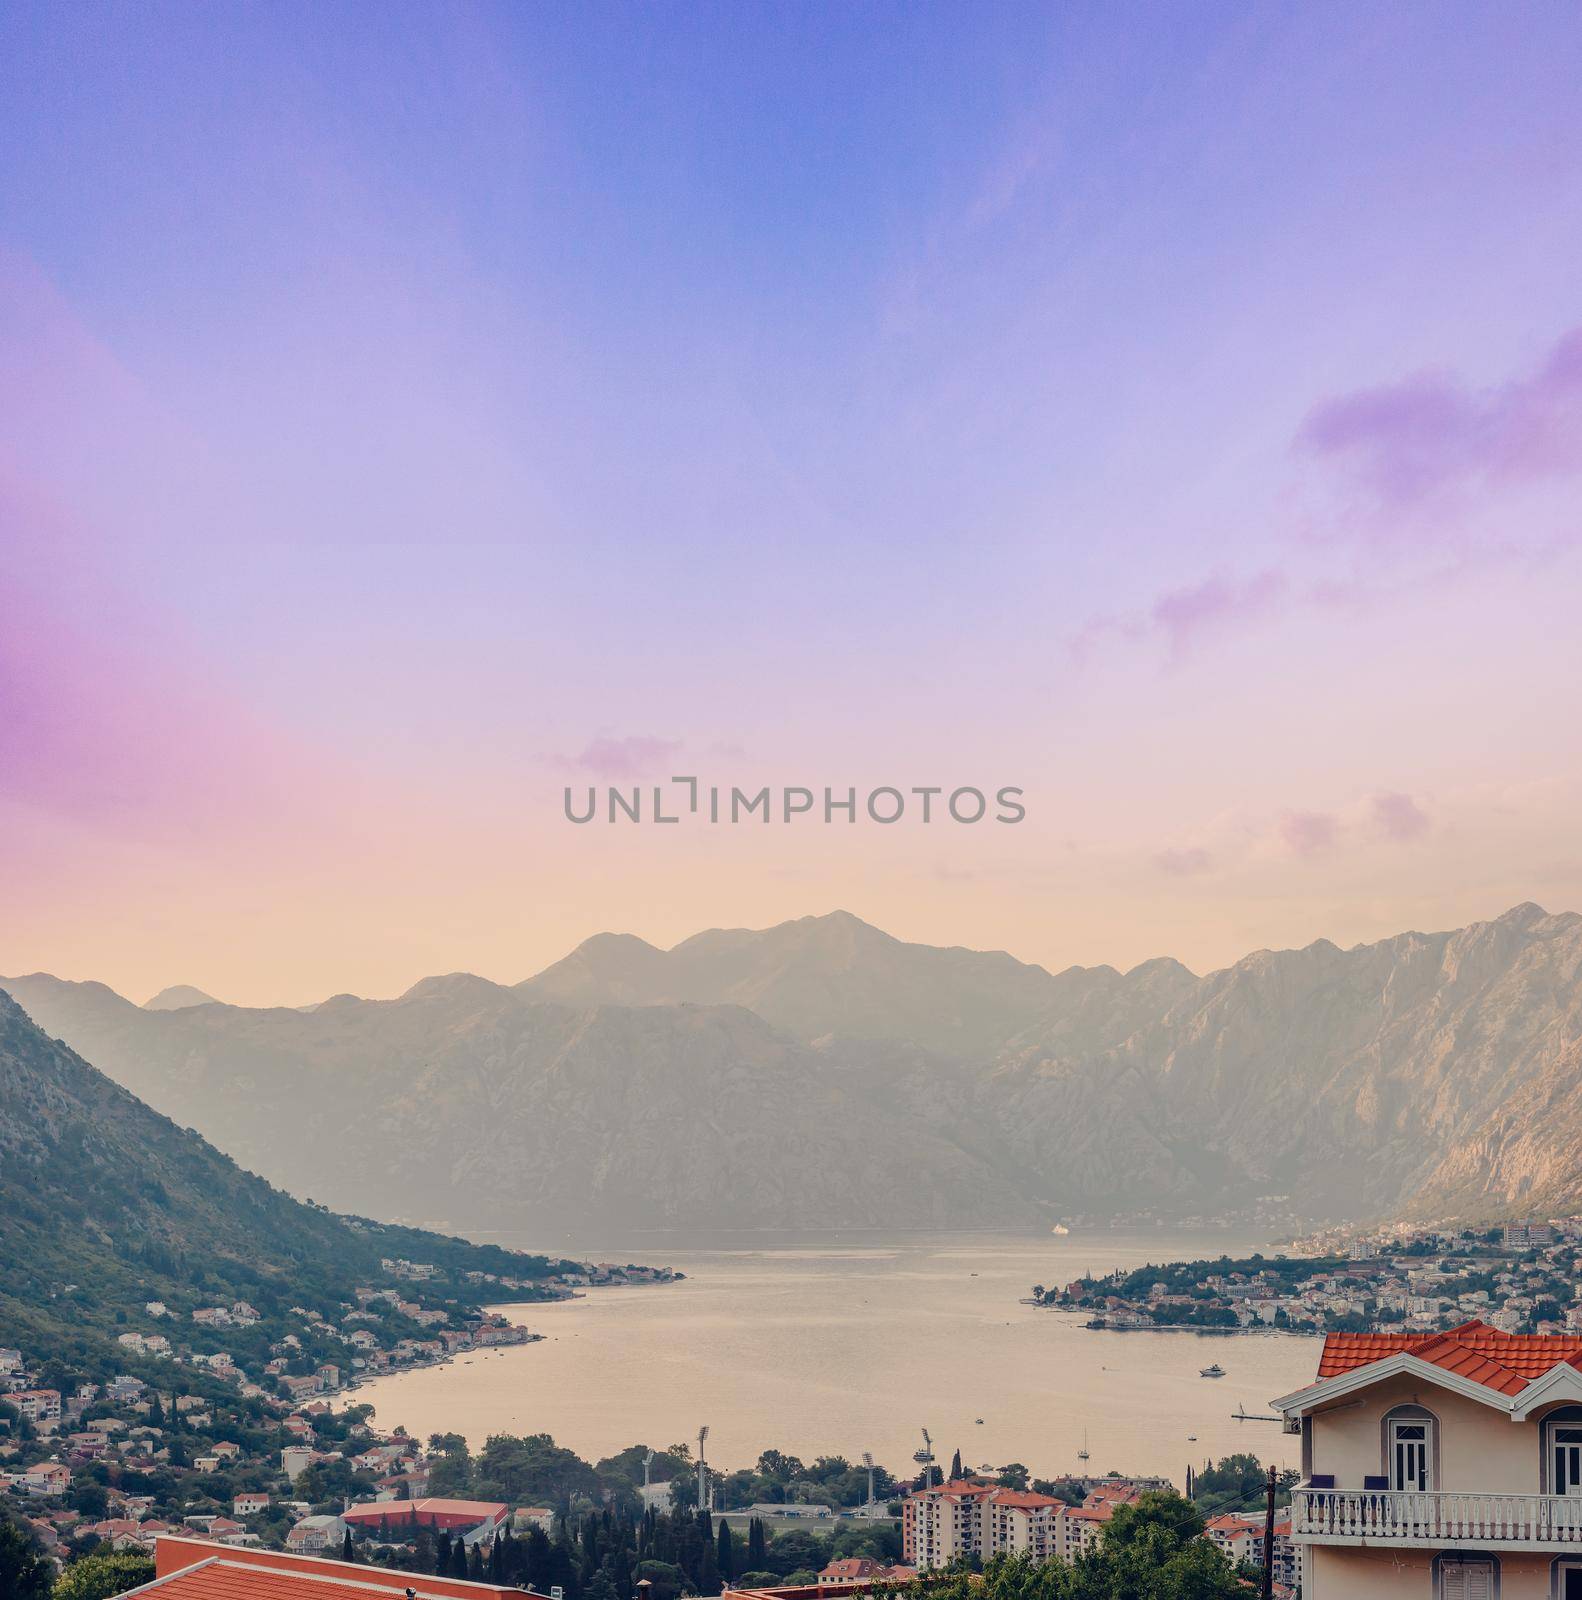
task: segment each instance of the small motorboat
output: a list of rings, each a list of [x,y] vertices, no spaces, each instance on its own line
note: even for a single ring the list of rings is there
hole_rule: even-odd
[[[1217,1362],[1203,1369],[1200,1369],[1200,1376],[1204,1378],[1219,1378],[1226,1375],[1226,1371]]]
[[[975,1420],[975,1425],[984,1425],[984,1419],[981,1417],[976,1417]]]

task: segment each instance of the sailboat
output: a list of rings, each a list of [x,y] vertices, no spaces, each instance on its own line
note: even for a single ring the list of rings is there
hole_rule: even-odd
[[[1084,1430],[1083,1444],[1077,1455],[1079,1461],[1085,1462],[1090,1459],[1090,1453],[1088,1449],[1087,1431]]]

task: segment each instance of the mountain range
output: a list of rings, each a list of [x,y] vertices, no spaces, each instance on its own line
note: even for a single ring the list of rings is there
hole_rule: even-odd
[[[11,998],[0,993],[0,1284],[0,1342],[54,1359],[70,1351],[85,1357],[127,1327],[153,1327],[141,1308],[148,1302],[165,1302],[185,1324],[185,1307],[198,1303],[252,1302],[272,1336],[307,1330],[286,1309],[300,1303],[337,1317],[358,1284],[388,1282],[384,1258],[420,1260],[438,1267],[446,1283],[470,1270],[535,1280],[572,1265],[338,1215],[292,1198],[246,1171],[194,1132],[153,1111],[39,1028]]]
[[[147,1010],[102,986],[37,975],[0,982],[35,1018],[128,1088],[289,1190],[341,1207],[504,1237],[546,1240],[565,1230],[1019,1227],[1077,1215],[1220,1215],[1279,1207],[1308,1220],[1397,1214],[1478,1218],[1579,1206],[1582,1189],[1582,917],[1522,904],[1491,922],[1342,949],[1322,940],[1298,950],[1262,951],[1201,978],[1174,961],[1050,972],[1003,954],[903,943],[843,912],[755,930],[708,931],[665,951],[627,935],[600,934],[528,981],[508,987],[466,973],[425,979],[393,1001],[339,995],[305,1010],[196,1003]]]

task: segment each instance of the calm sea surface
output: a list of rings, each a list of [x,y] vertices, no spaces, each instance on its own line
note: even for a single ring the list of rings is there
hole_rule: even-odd
[[[459,1430],[476,1445],[492,1432],[546,1432],[591,1460],[638,1442],[664,1447],[710,1426],[709,1458],[724,1468],[747,1465],[771,1445],[804,1457],[836,1452],[856,1461],[865,1449],[896,1473],[914,1470],[910,1457],[927,1425],[945,1466],[958,1447],[968,1468],[1022,1461],[1038,1476],[1080,1469],[1077,1453],[1087,1438],[1091,1470],[1165,1474],[1180,1482],[1186,1465],[1242,1449],[1293,1466],[1297,1442],[1271,1422],[1234,1422],[1235,1408],[1266,1414],[1269,1400],[1312,1380],[1320,1347],[1317,1339],[1268,1333],[1230,1336],[1085,1330],[1077,1318],[1019,1304],[1033,1283],[1062,1284],[1088,1270],[1253,1251],[1260,1242],[1226,1235],[1096,1233],[1032,1238],[976,1235],[686,1249],[654,1243],[584,1246],[575,1253],[600,1260],[662,1262],[688,1274],[679,1285],[598,1289],[575,1301],[519,1307],[513,1316],[546,1336],[544,1341],[377,1380],[358,1391],[386,1426],[401,1424],[416,1435]],[[1217,1361],[1228,1376],[1203,1380],[1198,1370]]]

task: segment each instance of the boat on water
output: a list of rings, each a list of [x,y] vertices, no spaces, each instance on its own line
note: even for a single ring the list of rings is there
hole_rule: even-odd
[[[1090,1458],[1090,1453],[1088,1447],[1088,1439],[1087,1432],[1085,1429],[1083,1439],[1083,1444],[1077,1455],[1078,1461],[1087,1462]]]
[[[1051,1228],[1051,1233],[1056,1236],[1064,1236],[1068,1235],[1070,1230],[1063,1224],[1057,1223]]]
[[[1226,1371],[1217,1362],[1200,1370],[1200,1376],[1206,1378],[1219,1378],[1226,1375]]]

